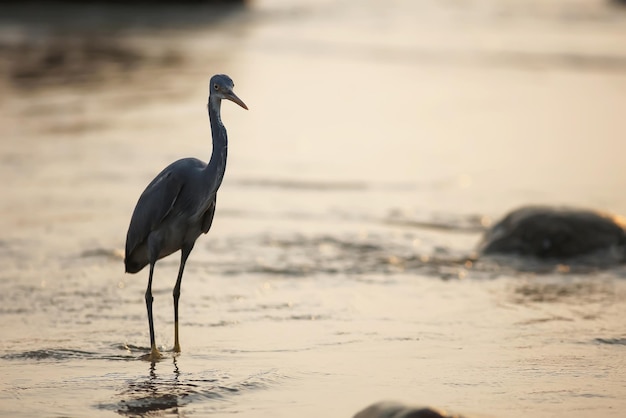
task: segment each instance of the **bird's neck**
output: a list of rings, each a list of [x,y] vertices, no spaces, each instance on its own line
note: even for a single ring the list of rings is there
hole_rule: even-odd
[[[215,193],[220,186],[226,169],[227,153],[228,143],[227,132],[221,120],[221,100],[210,96],[208,104],[208,110],[212,134],[212,154],[209,162],[205,170],[206,174],[211,178],[211,193]]]

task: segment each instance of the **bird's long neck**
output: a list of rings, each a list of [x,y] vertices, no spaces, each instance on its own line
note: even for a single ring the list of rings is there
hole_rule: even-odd
[[[205,170],[205,175],[209,177],[210,193],[215,193],[220,186],[223,179],[226,167],[228,142],[227,132],[221,120],[221,100],[211,95],[207,104],[212,134],[212,154],[209,162]]]

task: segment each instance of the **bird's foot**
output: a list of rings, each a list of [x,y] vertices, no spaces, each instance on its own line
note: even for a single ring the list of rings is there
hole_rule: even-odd
[[[180,344],[177,342],[176,341],[172,350],[174,354],[180,354],[181,350]]]
[[[150,353],[144,355],[139,358],[142,360],[156,362],[162,359],[164,357],[163,356],[156,347],[157,346],[152,346]]]

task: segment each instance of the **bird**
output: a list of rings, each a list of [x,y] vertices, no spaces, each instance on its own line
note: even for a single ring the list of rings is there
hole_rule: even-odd
[[[213,222],[216,206],[216,197],[225,173],[227,158],[228,139],[226,129],[221,120],[221,100],[230,100],[248,111],[247,105],[233,92],[234,84],[231,78],[224,74],[216,74],[210,78],[207,108],[212,134],[212,153],[208,164],[196,158],[183,158],[172,163],[162,170],[148,185],[139,198],[131,217],[126,239],[124,263],[126,273],[136,274],[149,264],[149,275],[145,298],[148,318],[150,338],[150,353],[143,358],[154,361],[162,357],[156,345],[152,309],[153,302],[152,285],[154,268],[157,261],[180,250],[181,256],[177,279],[173,290],[175,334],[173,352],[180,353],[178,325],[178,308],[182,278],[186,262],[198,237],[208,232]]]

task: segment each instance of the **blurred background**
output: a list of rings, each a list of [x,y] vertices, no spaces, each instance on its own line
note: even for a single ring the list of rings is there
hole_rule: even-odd
[[[2,411],[13,416],[41,415],[54,397],[58,411],[75,416],[163,412],[169,415],[193,411],[280,416],[277,411],[314,417],[331,408],[344,417],[383,396],[510,416],[613,413],[624,402],[623,349],[624,269],[563,277],[564,268],[547,277],[490,268],[477,272],[461,261],[473,251],[482,231],[510,209],[526,204],[572,205],[626,214],[626,166],[624,162],[626,91],[626,8],[617,0],[253,0],[190,2],[4,2],[0,7],[0,176],[3,182],[0,204],[0,324],[9,336],[1,344],[6,373]],[[124,276],[121,255],[130,216],[143,187],[167,164],[181,157],[211,158],[210,128],[206,111],[208,79],[217,72],[230,75],[249,112],[225,102],[221,113],[229,135],[229,159],[213,229],[200,240],[189,261],[182,299],[183,354],[176,380],[164,365],[143,382],[147,367],[131,363],[122,375],[102,375],[119,368],[112,360],[135,358],[148,342],[143,296],[148,272]],[[173,256],[157,264],[157,339],[171,347],[171,295],[179,257]],[[92,383],[77,399],[60,394],[78,381]],[[246,395],[235,399],[205,382],[216,381]],[[69,376],[56,367],[69,360],[74,367]],[[217,406],[209,400],[213,395],[227,399]],[[249,386],[268,390],[248,394]]]
[[[617,3],[591,0],[424,2],[261,0],[245,2],[194,2],[182,4],[36,3],[3,5],[0,30],[3,152],[11,184],[24,180],[20,168],[34,176],[32,148],[22,167],[19,148],[28,140],[61,150],[68,146],[76,153],[68,166],[59,157],[48,162],[75,176],[112,175],[130,177],[129,166],[145,165],[148,172],[183,154],[209,158],[207,122],[202,112],[208,78],[215,72],[229,73],[254,111],[226,116],[234,144],[227,182],[299,181],[357,185],[382,189],[406,188],[394,206],[495,215],[520,203],[536,202],[582,204],[626,213],[622,194],[625,178],[619,150],[624,131],[621,117],[626,59],[624,52],[625,11]],[[93,155],[102,165],[85,161]]]

